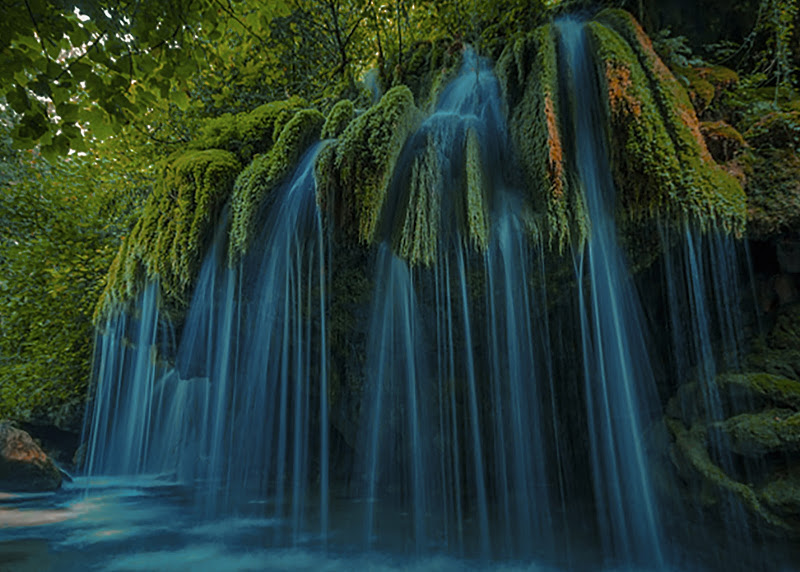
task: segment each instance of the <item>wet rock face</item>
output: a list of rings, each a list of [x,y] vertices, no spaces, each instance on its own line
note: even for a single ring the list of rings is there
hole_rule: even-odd
[[[33,440],[28,433],[12,426],[9,422],[0,421],[0,490],[23,492],[33,492],[55,490],[61,485],[61,473],[52,461]]]
[[[667,405],[665,420],[674,440],[669,454],[685,486],[683,494],[690,504],[714,512],[719,506],[734,499],[746,508],[752,522],[774,533],[795,537],[800,535],[800,367],[800,303],[781,307],[766,338],[753,342],[751,352],[742,359],[743,373],[720,373],[713,380],[684,383]]]

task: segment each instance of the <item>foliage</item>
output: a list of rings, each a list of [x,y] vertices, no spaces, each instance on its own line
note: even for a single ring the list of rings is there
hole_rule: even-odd
[[[0,170],[0,298],[0,417],[56,424],[66,429],[79,430],[83,412],[83,401],[91,367],[93,327],[92,314],[114,252],[143,194],[142,179],[127,176],[115,161],[97,152],[84,156],[71,156],[49,164],[34,150],[16,151],[10,147],[13,121],[4,121]]]

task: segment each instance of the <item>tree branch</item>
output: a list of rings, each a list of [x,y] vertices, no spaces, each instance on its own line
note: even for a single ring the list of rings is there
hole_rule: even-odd
[[[49,56],[46,50],[43,37],[38,27],[38,25],[31,8],[28,0],[25,0],[25,5],[34,28],[34,30],[38,39],[46,60],[49,62],[50,60]]]

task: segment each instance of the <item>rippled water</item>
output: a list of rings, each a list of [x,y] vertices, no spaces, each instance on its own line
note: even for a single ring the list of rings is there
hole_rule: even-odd
[[[138,571],[183,570],[201,571],[296,570],[349,571],[358,570],[384,571],[402,570],[476,570],[519,571],[600,570],[588,550],[581,561],[555,563],[539,561],[488,562],[483,560],[439,555],[415,556],[412,545],[406,548],[401,539],[373,551],[365,551],[351,543],[350,532],[354,539],[363,529],[354,519],[352,532],[345,526],[331,532],[327,550],[321,549],[320,539],[310,536],[297,546],[280,545],[281,531],[291,525],[275,519],[256,516],[268,502],[253,502],[251,514],[211,519],[200,519],[194,511],[189,490],[165,477],[153,476],[130,478],[118,477],[103,479],[77,478],[53,494],[0,494],[0,571],[28,572],[49,570],[68,571]],[[361,513],[355,501],[341,500],[335,508],[338,522],[347,522],[346,512]],[[379,520],[402,519],[402,514],[377,511]],[[387,538],[391,537],[391,523],[385,522],[384,530]]]

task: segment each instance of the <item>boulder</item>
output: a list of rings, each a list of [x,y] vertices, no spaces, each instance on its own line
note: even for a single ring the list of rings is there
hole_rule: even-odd
[[[0,421],[0,490],[23,492],[33,492],[48,491],[56,489],[61,485],[61,473],[54,463],[41,449],[28,433],[11,425],[9,421]]]

